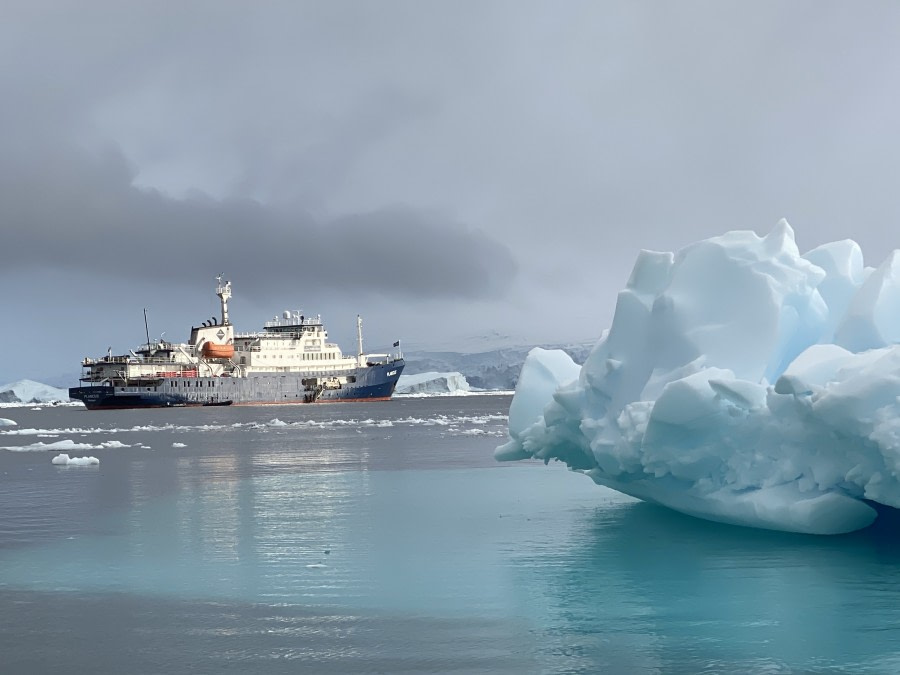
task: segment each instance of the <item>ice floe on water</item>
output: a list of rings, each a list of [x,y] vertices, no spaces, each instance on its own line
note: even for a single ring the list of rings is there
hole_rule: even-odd
[[[0,446],[0,449],[19,452],[58,450],[88,450],[97,449],[94,445],[87,443],[78,443],[72,440],[63,440],[50,443],[39,442],[23,446]]]
[[[98,443],[89,443],[77,442],[69,439],[49,443],[39,442],[22,446],[0,446],[0,450],[6,450],[16,452],[34,452],[54,450],[91,450],[117,448],[128,448],[132,446],[116,440]]]
[[[836,534],[866,527],[878,516],[872,502],[900,509],[900,252],[895,251],[876,269],[864,267],[860,247],[850,240],[828,243],[800,256],[791,228],[783,220],[766,238],[743,230],[691,244],[675,253],[641,252],[625,289],[620,292],[612,325],[580,368],[561,352],[532,351],[523,368],[509,414],[509,441],[494,453],[499,460],[530,458],[562,461],[602,485],[698,517],[734,524],[805,533]]]
[[[0,439],[4,436],[44,436],[48,437],[80,435],[119,434],[139,432],[170,432],[224,431],[231,429],[249,429],[260,430],[288,428],[313,428],[320,429],[356,427],[429,426],[443,426],[450,427],[464,424],[481,425],[507,421],[507,416],[502,414],[489,414],[485,415],[439,415],[427,418],[407,417],[392,419],[357,418],[343,419],[319,420],[304,419],[293,421],[286,421],[276,418],[264,423],[258,422],[240,422],[228,424],[180,425],[171,424],[153,425],[137,425],[129,427],[92,427],[40,428],[16,428],[4,427],[0,428]]]
[[[52,464],[56,465],[73,466],[84,466],[99,465],[99,459],[93,456],[83,457],[71,457],[67,454],[60,454],[51,459]]]
[[[13,424],[0,426],[0,449],[15,452],[110,449],[125,448],[151,449],[146,443],[146,433],[179,433],[249,431],[280,433],[302,432],[306,429],[328,431],[379,429],[402,427],[439,427],[443,435],[478,436],[503,436],[507,416],[502,414],[469,415],[463,414],[444,414],[427,417],[403,417],[391,419],[362,418],[317,420],[303,419],[289,422],[275,417],[267,422],[244,422],[225,424],[181,425],[173,424],[137,425],[126,427],[19,428]],[[131,444],[116,439],[98,442],[96,436],[125,435],[127,440],[134,440]],[[49,442],[39,441],[32,443],[26,442],[36,438],[61,439]],[[176,448],[188,447],[185,443],[176,441],[170,446]],[[138,438],[128,439],[127,434],[141,434]]]

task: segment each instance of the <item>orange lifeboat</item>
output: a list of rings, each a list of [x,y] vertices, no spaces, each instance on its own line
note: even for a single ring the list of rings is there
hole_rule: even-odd
[[[201,351],[203,357],[211,359],[230,359],[234,354],[234,346],[231,344],[216,344],[207,342],[203,344]]]

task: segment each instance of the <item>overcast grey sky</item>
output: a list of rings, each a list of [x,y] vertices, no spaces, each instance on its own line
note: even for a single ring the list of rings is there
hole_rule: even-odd
[[[795,228],[801,251],[833,239],[854,237],[873,266],[898,245],[900,134],[900,4],[893,2],[466,2],[227,2],[29,2],[6,2],[0,12],[0,317],[0,383],[76,371],[82,356],[129,349],[143,340],[143,307],[150,313],[152,333],[183,341],[190,327],[217,312],[213,277],[221,272],[233,281],[232,319],[246,331],[288,307],[323,314],[333,338],[350,348],[357,312],[364,315],[368,345],[374,349],[401,337],[409,347],[469,347],[473,336],[497,334],[534,342],[594,338],[607,324],[638,249],[670,250],[735,227],[764,233],[785,216]]]

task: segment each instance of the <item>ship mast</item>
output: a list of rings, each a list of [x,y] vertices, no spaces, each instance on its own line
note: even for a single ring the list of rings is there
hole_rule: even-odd
[[[362,326],[362,320],[360,315],[357,315],[357,328],[358,350],[358,362],[361,366],[363,362],[363,349]]]
[[[219,275],[216,277],[217,283],[216,293],[221,301],[221,305],[222,325],[228,325],[229,323],[227,302],[231,295],[231,282],[227,281],[223,286],[222,281],[223,275]]]

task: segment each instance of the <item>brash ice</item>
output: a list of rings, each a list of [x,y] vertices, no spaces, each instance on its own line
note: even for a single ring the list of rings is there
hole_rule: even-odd
[[[498,460],[557,459],[606,487],[701,518],[746,526],[805,533],[838,534],[867,527],[878,515],[873,503],[900,509],[900,254],[896,250],[876,269],[864,267],[861,248],[851,240],[831,242],[800,256],[791,227],[783,219],[765,238],[748,231],[736,231],[689,245],[675,253],[641,251],[625,289],[619,293],[613,321],[581,368],[562,352],[533,349],[524,365],[510,409],[508,442],[495,451]]]

